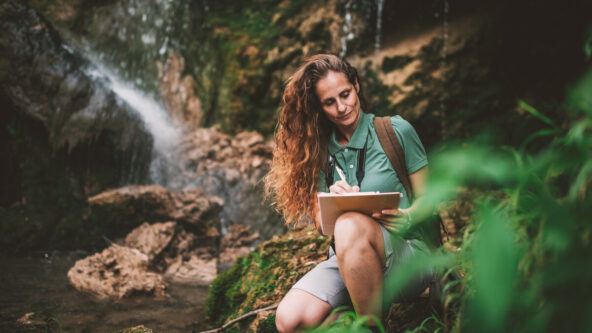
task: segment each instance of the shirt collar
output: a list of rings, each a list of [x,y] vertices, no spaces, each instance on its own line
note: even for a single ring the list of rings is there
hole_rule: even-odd
[[[360,109],[360,118],[356,128],[351,138],[346,146],[342,146],[337,142],[336,133],[336,129],[335,127],[330,136],[328,147],[329,153],[332,155],[345,148],[362,149],[365,145],[368,134],[368,128],[372,120],[372,115],[364,112]]]

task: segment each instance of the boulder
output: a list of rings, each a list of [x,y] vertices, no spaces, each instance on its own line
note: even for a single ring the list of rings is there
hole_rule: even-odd
[[[218,267],[220,271],[224,271],[231,267],[238,258],[248,255],[254,242],[259,239],[260,235],[256,232],[252,232],[250,227],[242,224],[237,224],[229,226],[228,233],[222,238],[220,246],[219,259],[219,265]]]
[[[167,285],[162,276],[149,270],[148,256],[135,249],[114,244],[101,252],[77,261],[67,274],[71,284],[78,290],[92,295],[100,299],[119,299],[135,295],[148,295],[158,297],[163,297],[167,295],[166,290]]]
[[[182,256],[175,257],[164,273],[164,277],[171,281],[179,283],[191,284],[207,286],[214,280],[218,273],[217,266],[217,259],[213,257],[205,258],[192,255],[187,260]]]
[[[218,215],[224,203],[222,199],[205,194],[202,190],[195,188],[177,192],[168,190],[158,185],[143,186],[137,185],[132,185],[104,192],[88,199],[91,210],[90,220],[101,220],[110,225],[115,234],[122,236],[131,229],[145,222],[175,221],[181,224],[188,230],[193,232],[207,242],[217,242],[217,236],[211,238],[212,234],[209,229],[220,229],[220,223]]]
[[[217,276],[217,259],[215,255],[217,248],[217,243],[210,240],[219,239],[219,233],[214,229],[210,229],[205,236],[200,236],[187,232],[175,222],[166,222],[150,224],[145,223],[138,227],[128,234],[125,240],[125,246],[138,250],[147,256],[149,261],[149,267],[156,272],[164,274],[165,278],[170,281],[200,285],[207,285]]]
[[[127,247],[134,248],[147,255],[148,261],[152,263],[170,244],[175,235],[176,222],[167,222],[165,223],[156,223],[151,225],[147,223],[145,223],[131,231],[125,238],[125,244]]]
[[[77,290],[94,295],[99,298],[119,299],[139,294],[154,296],[165,296],[166,283],[165,278],[170,281],[200,285],[208,285],[217,275],[217,259],[214,255],[217,250],[216,244],[212,242],[202,242],[203,239],[214,239],[220,237],[215,229],[211,230],[203,237],[199,237],[191,233],[186,232],[177,222],[169,222],[151,224],[145,223],[130,232],[125,239],[125,246],[114,244],[103,251],[76,262],[67,274],[71,283]]]

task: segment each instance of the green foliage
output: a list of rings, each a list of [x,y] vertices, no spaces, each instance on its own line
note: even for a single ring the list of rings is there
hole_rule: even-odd
[[[258,331],[262,333],[276,333],[277,331],[275,323],[276,316],[273,314],[267,317],[264,321],[260,322],[260,323],[258,327]]]
[[[376,317],[372,316],[358,316],[354,311],[346,311],[342,312],[344,308],[337,308],[332,311],[332,315],[339,313],[339,315],[335,321],[307,331],[311,333],[333,333],[342,332],[369,333],[373,332],[369,325],[370,321],[378,322],[377,328],[380,332],[384,333],[385,331],[384,327]]]
[[[247,267],[244,258],[240,258],[235,265],[232,266],[230,270],[221,274],[214,280],[210,286],[210,291],[205,303],[205,309],[208,321],[216,325],[221,326],[224,322],[235,310],[237,306],[239,306],[246,296],[241,290],[240,279],[244,274]]]
[[[585,331],[592,329],[592,322],[587,315],[592,309],[591,267],[592,201],[590,186],[592,179],[592,106],[588,92],[592,90],[592,70],[571,90],[567,103],[573,111],[573,120],[570,127],[562,130],[557,128],[550,135],[554,138],[551,144],[535,153],[528,153],[525,145],[519,150],[507,147],[496,148],[481,144],[473,145],[448,146],[433,156],[431,165],[432,177],[426,200],[432,204],[455,198],[457,187],[469,187],[481,195],[475,198],[476,209],[471,222],[466,228],[461,250],[453,255],[439,252],[401,264],[403,268],[387,282],[387,290],[394,292],[404,289],[407,282],[419,271],[426,269],[443,269],[455,262],[465,273],[462,293],[454,296],[462,303],[457,318],[446,323],[449,330],[489,332],[512,331],[528,332]],[[520,102],[520,107],[549,126],[554,126],[552,120],[524,102]]]

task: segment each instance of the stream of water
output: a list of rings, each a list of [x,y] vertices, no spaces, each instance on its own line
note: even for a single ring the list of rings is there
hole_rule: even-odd
[[[35,312],[35,317],[43,321],[52,318],[52,327],[56,327],[58,321],[63,332],[110,332],[142,324],[158,332],[187,332],[204,330],[212,327],[204,327],[204,301],[208,291],[207,287],[174,284],[169,284],[168,292],[172,297],[159,300],[140,296],[119,302],[94,300],[91,296],[80,293],[70,286],[66,272],[73,266],[75,261],[89,255],[89,253],[77,252],[50,255],[42,254],[24,257],[0,257],[0,263],[2,270],[0,277],[0,332],[36,332],[29,328],[18,324],[17,320],[28,313]],[[45,332],[44,327],[36,331]]]

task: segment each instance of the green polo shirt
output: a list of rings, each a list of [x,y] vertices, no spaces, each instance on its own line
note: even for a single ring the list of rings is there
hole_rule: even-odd
[[[337,142],[335,131],[331,134],[328,145],[329,153],[335,157],[337,163],[344,172],[348,183],[352,185],[359,185],[361,191],[400,192],[404,194],[400,205],[401,209],[411,206],[406,192],[379,141],[374,126],[374,115],[362,112],[357,126],[353,135],[347,145],[343,146]],[[416,132],[409,122],[398,116],[394,116],[390,119],[394,130],[405,154],[407,171],[410,175],[428,164],[424,148]],[[361,184],[357,184],[356,174],[358,159],[358,154],[364,147],[367,139],[367,146],[365,164],[365,175]],[[325,174],[321,170],[318,191],[328,192],[328,187],[325,183]],[[335,169],[332,176],[334,182],[340,179]]]

